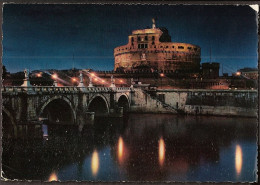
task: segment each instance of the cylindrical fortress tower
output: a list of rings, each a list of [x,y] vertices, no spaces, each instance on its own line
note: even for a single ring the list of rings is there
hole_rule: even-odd
[[[165,72],[174,72],[177,70],[181,72],[188,72],[195,73],[199,72],[200,66],[200,52],[201,54],[200,47],[192,44],[184,43],[179,43],[171,42],[171,38],[166,28],[156,28],[154,19],[153,21],[153,25],[151,29],[136,30],[132,32],[132,34],[128,36],[128,44],[123,46],[116,47],[114,50],[114,54],[115,60],[114,70],[134,71],[137,70],[157,70]]]

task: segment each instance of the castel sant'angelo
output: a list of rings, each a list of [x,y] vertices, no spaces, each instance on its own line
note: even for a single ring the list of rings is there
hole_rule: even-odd
[[[196,45],[185,43],[181,43],[171,42],[171,37],[168,32],[167,28],[157,28],[155,24],[154,18],[153,21],[152,28],[139,30],[134,30],[131,35],[128,36],[128,44],[114,48],[114,55],[115,60],[114,71],[134,71],[142,69],[153,70],[157,70],[161,72],[167,72],[167,73],[179,71],[193,73],[199,73],[200,67],[200,47]]]

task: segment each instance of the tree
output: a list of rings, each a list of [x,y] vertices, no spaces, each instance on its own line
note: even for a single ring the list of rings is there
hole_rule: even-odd
[[[7,71],[5,66],[3,64],[2,69],[2,79],[5,79],[7,74]]]

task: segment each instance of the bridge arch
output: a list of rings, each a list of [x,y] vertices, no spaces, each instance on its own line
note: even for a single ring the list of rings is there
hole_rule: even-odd
[[[54,96],[46,101],[41,107],[38,114],[38,117],[47,117],[50,122],[60,123],[67,124],[72,124],[76,123],[76,113],[71,102],[67,97],[61,96]]]
[[[129,97],[125,94],[121,94],[123,95],[120,95],[117,101],[118,108],[119,107],[123,107],[123,111],[125,112],[129,111],[130,105]]]
[[[17,136],[17,127],[16,122],[14,117],[11,113],[11,112],[6,109],[7,108],[2,107],[2,124],[3,138],[16,138]]]
[[[87,107],[87,110],[90,112],[95,112],[95,116],[105,116],[109,114],[109,105],[107,100],[103,95],[99,94],[92,96]]]

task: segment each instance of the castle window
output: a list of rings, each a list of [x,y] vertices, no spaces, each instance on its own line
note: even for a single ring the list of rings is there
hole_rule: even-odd
[[[126,48],[125,48],[126,50],[128,49]]]
[[[178,49],[184,49],[184,47],[182,46],[178,46]]]
[[[174,48],[174,46],[171,47]]]
[[[141,47],[140,43],[139,45],[138,43],[138,49],[142,48]]]
[[[138,41],[141,41],[141,37],[138,36]]]
[[[152,46],[153,45],[156,43],[152,42]]]
[[[145,36],[145,40],[147,41],[148,40],[148,36]]]
[[[156,48],[156,46],[153,47]]]
[[[165,47],[168,48],[168,46]]]
[[[155,39],[155,37],[153,35],[152,38],[153,42]]]
[[[160,46],[160,48],[163,48],[163,46]]]
[[[145,44],[145,48],[148,48],[148,46],[149,45]]]
[[[131,42],[134,42],[134,38],[132,36],[131,38]]]
[[[197,51],[197,48],[194,48],[194,51]]]
[[[187,47],[187,49],[191,50],[192,48],[191,47]]]
[[[141,48],[144,48],[144,44],[141,44]]]

